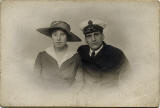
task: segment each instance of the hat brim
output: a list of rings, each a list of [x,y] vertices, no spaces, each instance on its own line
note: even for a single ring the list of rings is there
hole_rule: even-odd
[[[37,31],[51,38],[52,36],[52,32],[51,31],[59,29],[65,31],[67,35],[67,41],[70,42],[78,42],[82,40],[78,37],[78,36],[71,32],[69,32],[65,30],[62,28],[55,27],[57,28],[53,27],[55,28],[50,27],[48,28],[41,28],[37,29]]]

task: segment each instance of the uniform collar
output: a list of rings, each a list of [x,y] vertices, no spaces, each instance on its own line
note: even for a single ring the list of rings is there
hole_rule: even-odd
[[[103,47],[103,43],[100,48],[96,50],[95,51],[95,55],[97,55]],[[90,47],[89,55],[91,56],[91,55],[93,51]]]

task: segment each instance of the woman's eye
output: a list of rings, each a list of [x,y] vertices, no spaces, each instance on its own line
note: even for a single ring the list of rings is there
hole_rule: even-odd
[[[56,35],[54,34],[51,35],[54,37],[56,37]]]
[[[63,34],[59,34],[62,36],[65,36],[64,32]]]
[[[86,37],[91,37],[93,35],[86,35]]]
[[[58,33],[53,33],[52,36],[56,36],[57,34]]]

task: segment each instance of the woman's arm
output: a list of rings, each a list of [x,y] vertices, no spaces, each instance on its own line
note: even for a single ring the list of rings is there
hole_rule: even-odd
[[[41,57],[42,53],[40,52],[37,57],[35,61],[34,68],[34,72],[35,72],[40,75],[41,75],[42,71],[42,66]]]

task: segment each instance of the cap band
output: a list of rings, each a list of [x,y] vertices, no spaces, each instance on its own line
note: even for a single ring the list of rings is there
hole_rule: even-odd
[[[102,34],[103,30],[103,27],[100,26],[96,24],[92,24],[94,23],[90,20],[89,22],[88,20],[88,25],[83,29],[83,33],[86,34],[94,32],[101,32]]]
[[[83,33],[86,34],[94,32],[101,32],[102,33],[103,32],[103,28],[97,25],[91,25],[93,26],[88,26],[83,29]]]

